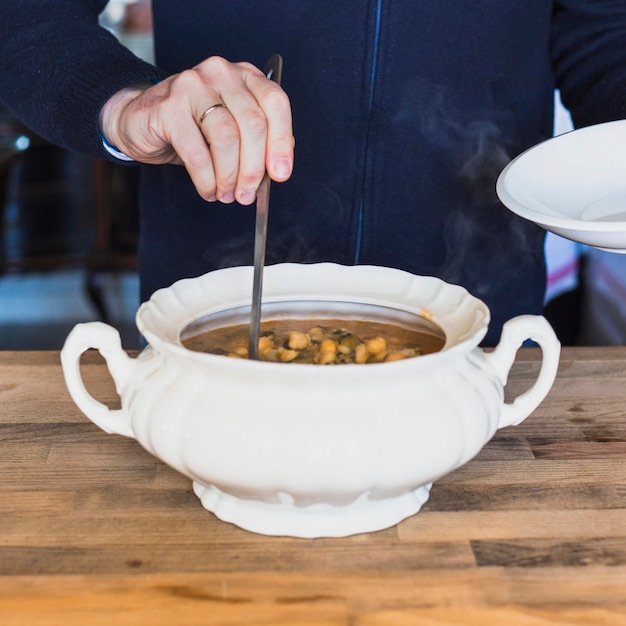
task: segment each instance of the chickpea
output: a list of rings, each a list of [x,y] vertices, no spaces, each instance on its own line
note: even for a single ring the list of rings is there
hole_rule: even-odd
[[[330,364],[335,362],[336,357],[336,353],[329,351],[319,353],[319,358],[317,362],[322,365]]]
[[[338,345],[334,340],[330,339],[326,339],[321,342],[320,347],[320,353],[329,353],[336,354]]]
[[[375,355],[379,355],[387,350],[387,344],[385,338],[378,336],[366,342],[366,346],[369,353]]]
[[[271,362],[276,362],[279,360],[278,355],[278,351],[279,350],[271,348],[273,349],[268,349],[261,353],[260,354],[263,358],[263,360]]]
[[[263,353],[274,348],[274,342],[272,338],[268,336],[261,336],[259,339],[259,353]]]
[[[399,352],[395,352],[387,355],[388,356],[384,359],[386,363],[387,362],[395,361],[399,360],[403,360],[407,358],[405,355]]]
[[[290,349],[297,350],[301,350],[308,347],[310,344],[310,337],[306,334],[302,332],[298,331],[293,331],[289,334],[288,343]]]
[[[278,357],[281,362],[289,362],[295,359],[300,353],[296,350],[287,349],[283,348],[279,348],[278,353]]]
[[[324,336],[324,329],[319,326],[310,329],[308,334],[310,338],[310,340],[319,343],[323,342]]]
[[[365,344],[360,344],[356,346],[355,351],[354,359],[356,364],[362,364],[366,363],[368,356],[368,352]]]

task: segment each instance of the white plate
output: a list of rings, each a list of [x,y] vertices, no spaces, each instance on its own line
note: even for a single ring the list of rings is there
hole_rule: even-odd
[[[615,252],[626,253],[626,121],[615,121],[573,131],[548,140],[529,149],[510,162],[499,176],[496,188],[501,201],[514,213],[539,225],[547,230],[574,241]]]

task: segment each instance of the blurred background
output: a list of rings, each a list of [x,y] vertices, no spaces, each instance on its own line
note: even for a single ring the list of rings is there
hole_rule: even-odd
[[[59,350],[73,326],[78,322],[102,320],[118,328],[125,349],[137,349],[141,342],[133,319],[139,303],[136,255],[138,232],[137,190],[138,168],[70,153],[49,144],[24,127],[0,106],[0,350]],[[589,249],[550,234],[547,239],[548,279],[545,314],[555,327],[562,342],[567,345],[626,345],[626,256]],[[137,55],[149,61],[153,60],[150,0],[110,0],[100,21]],[[555,135],[572,129],[571,121],[556,92]]]
[[[139,348],[139,336],[133,319],[139,303],[136,254],[138,235],[138,212],[137,208],[138,168],[71,153],[48,143],[23,126],[5,110],[0,110],[0,350],[60,349],[69,331],[78,322],[100,320],[117,327],[121,334],[123,346],[128,349]],[[153,60],[150,0],[111,0],[101,16],[101,22],[137,55],[149,61]]]

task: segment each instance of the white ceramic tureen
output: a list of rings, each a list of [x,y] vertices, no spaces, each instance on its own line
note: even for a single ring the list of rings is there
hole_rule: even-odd
[[[264,311],[276,309],[344,311],[346,307],[402,320],[406,318],[430,320],[445,333],[445,345],[440,352],[393,362],[361,365],[317,365],[252,361],[190,351],[180,341],[193,322],[198,326],[249,307],[253,268],[239,267],[215,271],[159,290],[138,309],[137,326],[149,344],[135,359],[123,352],[117,330],[98,322],[77,325],[68,337],[61,355],[67,386],[78,407],[104,431],[136,438],[148,451],[191,479],[202,504],[220,518],[257,533],[306,537],[341,536],[386,528],[417,512],[428,497],[431,483],[471,459],[499,428],[519,423],[533,411],[549,391],[556,375],[560,346],[548,322],[540,316],[519,316],[506,323],[498,348],[488,353],[478,347],[489,322],[489,308],[462,288],[431,277],[420,277],[386,267],[284,264],[266,267],[264,281]],[[110,410],[87,393],[80,374],[80,354],[94,347],[104,356],[121,398],[121,410]],[[541,345],[543,357],[535,384],[511,403],[504,403],[503,387],[519,346],[529,338]]]

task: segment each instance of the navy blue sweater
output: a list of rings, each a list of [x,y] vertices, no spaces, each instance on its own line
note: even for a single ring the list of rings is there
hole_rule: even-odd
[[[135,58],[97,25],[97,15],[105,3],[95,0],[1,0],[0,5],[0,99],[39,134],[65,147],[103,156],[97,129],[98,111],[111,94],[128,84],[177,72],[217,53],[233,61],[248,60],[260,66],[275,51],[284,56],[283,85],[291,100],[297,146],[295,172],[290,182],[273,186],[267,261],[329,261],[383,265],[440,277],[465,286],[490,306],[493,319],[487,343],[496,342],[502,323],[515,314],[541,312],[545,285],[542,230],[512,215],[496,200],[495,178],[508,160],[552,133],[554,87],[558,87],[578,126],[625,117],[626,107],[626,3],[622,0],[315,0],[229,0],[222,2],[153,0],[157,69]],[[254,208],[205,203],[197,196],[183,167],[145,165],[142,185],[140,263],[142,298],[182,277],[195,276],[212,269],[252,261]]]

